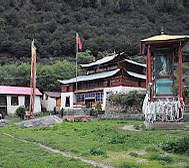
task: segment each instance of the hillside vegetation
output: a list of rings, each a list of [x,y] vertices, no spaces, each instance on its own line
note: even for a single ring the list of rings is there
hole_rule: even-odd
[[[27,62],[30,57],[30,46],[32,39],[35,39],[35,44],[37,48],[38,61],[39,61],[45,58],[64,58],[68,60],[73,60],[75,55],[75,33],[78,32],[81,38],[83,45],[83,52],[87,49],[91,50],[93,55],[97,56],[100,50],[102,52],[104,51],[113,52],[115,48],[116,52],[124,51],[129,55],[137,55],[140,51],[140,40],[160,33],[161,27],[163,26],[167,34],[189,34],[189,0],[124,0],[0,0],[0,55],[7,64],[6,59],[10,60],[16,58]]]

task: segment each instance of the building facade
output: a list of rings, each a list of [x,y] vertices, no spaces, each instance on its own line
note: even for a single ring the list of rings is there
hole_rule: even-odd
[[[58,111],[60,110],[61,95],[61,92],[44,92],[42,99],[42,107],[46,109],[46,111],[53,111],[54,109],[55,107],[57,112]]]
[[[132,90],[145,90],[145,78],[146,80],[145,71],[146,65],[124,58],[124,54],[122,53],[116,55],[105,57],[101,59],[91,63],[87,64],[80,64],[80,68],[81,67],[85,75],[74,78],[67,80],[58,80],[61,84],[61,108],[72,108],[85,106],[89,106],[94,107],[98,103],[102,103],[102,109],[105,109],[106,101],[108,94],[113,93],[127,93]]]
[[[30,99],[30,95],[31,91],[29,87],[24,87],[6,86],[0,86],[0,113],[2,113],[4,115],[14,115],[17,108],[21,106],[26,107],[27,110],[29,107]],[[42,96],[42,93],[36,88],[35,92],[36,94],[35,98],[34,113],[40,113],[41,111],[41,103],[40,96]]]

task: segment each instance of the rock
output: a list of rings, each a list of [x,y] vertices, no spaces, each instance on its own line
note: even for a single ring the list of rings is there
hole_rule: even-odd
[[[0,122],[0,127],[3,127],[11,123],[12,122],[7,120],[1,119]]]
[[[19,122],[14,124],[18,126],[31,127],[43,127],[52,125],[56,123],[61,123],[62,121],[62,119],[54,115],[50,116],[48,116],[37,119],[35,119]]]

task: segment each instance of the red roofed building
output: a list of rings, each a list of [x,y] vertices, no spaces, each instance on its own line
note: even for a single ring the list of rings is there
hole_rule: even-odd
[[[14,115],[16,110],[19,106],[23,106],[27,108],[29,107],[31,90],[29,87],[25,87],[9,86],[0,86],[0,113],[2,113],[6,115]],[[42,94],[36,87],[35,94],[36,94],[35,99],[35,106],[34,113],[40,113],[41,111],[41,103],[40,96],[42,96]]]

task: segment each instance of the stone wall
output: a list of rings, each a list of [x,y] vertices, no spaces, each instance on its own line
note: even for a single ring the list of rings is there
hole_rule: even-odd
[[[105,114],[103,115],[98,115],[98,119],[104,119],[117,120],[115,119],[120,120],[142,120],[140,121],[144,120],[144,115],[142,114],[134,114],[136,115],[128,114]]]
[[[144,115],[142,114],[133,114],[135,115],[131,114],[105,114],[103,115],[98,115],[98,117],[96,118],[101,119],[108,119],[117,120],[115,119],[120,120],[140,120],[140,121],[144,120]],[[189,113],[185,113],[184,115],[183,113],[183,122],[189,121]]]

